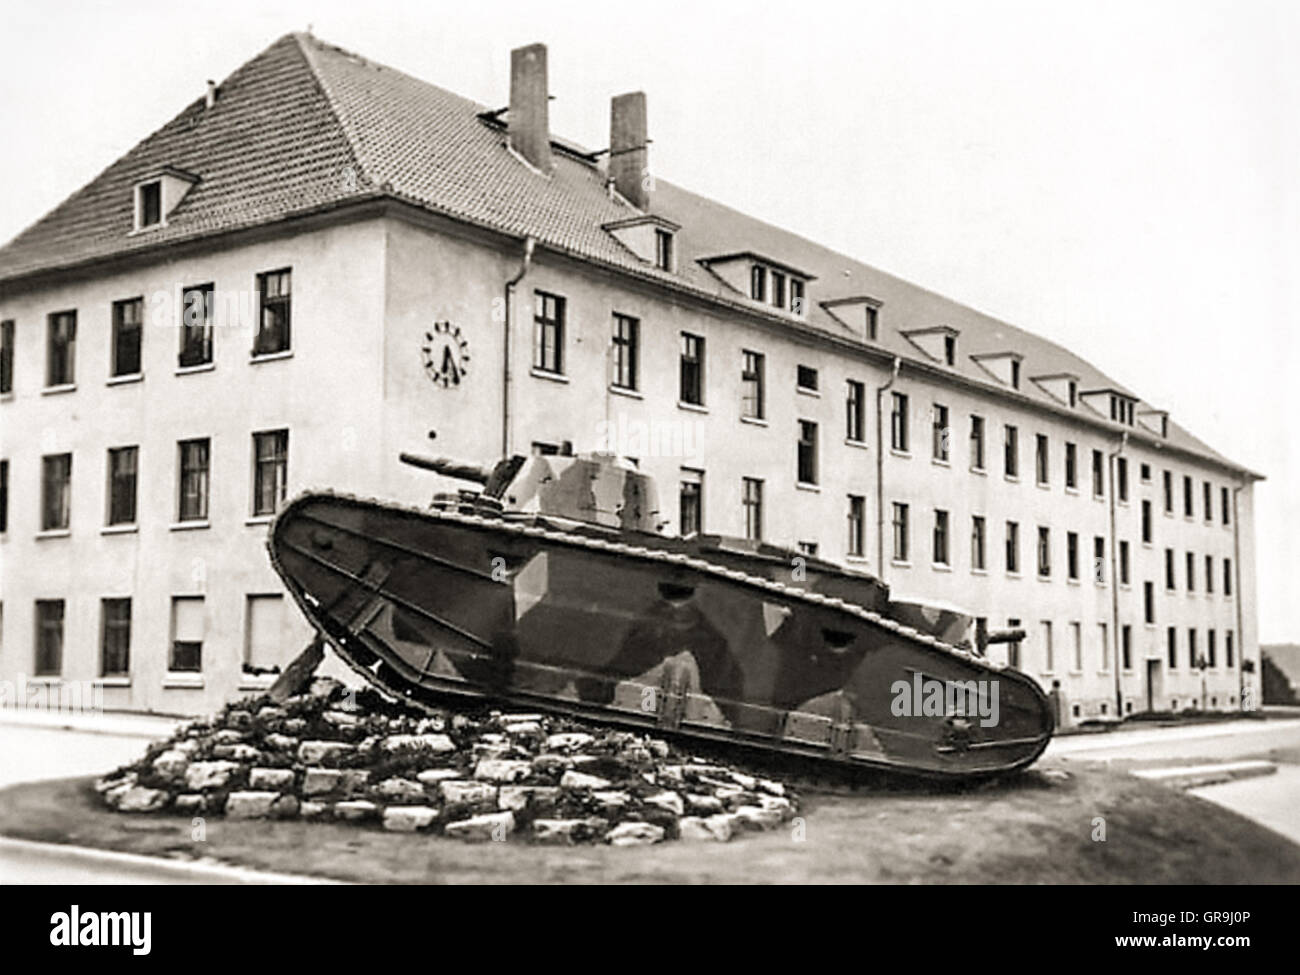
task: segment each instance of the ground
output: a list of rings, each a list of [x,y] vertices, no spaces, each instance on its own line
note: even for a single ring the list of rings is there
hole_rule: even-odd
[[[893,882],[948,883],[1300,883],[1300,849],[1275,833],[1208,802],[1101,767],[1046,760],[1031,771],[1004,781],[962,791],[900,784],[863,790],[806,791],[801,820],[768,834],[748,834],[728,844],[675,843],[633,849],[535,847],[517,843],[467,844],[438,837],[415,837],[337,824],[206,821],[203,841],[192,840],[193,823],[187,818],[168,815],[127,816],[106,811],[96,803],[88,778],[49,780],[0,790],[0,835],[184,859],[208,858],[257,869],[310,874],[357,882],[414,883],[515,882],[828,883]],[[1098,839],[1098,817],[1104,820],[1105,840]]]

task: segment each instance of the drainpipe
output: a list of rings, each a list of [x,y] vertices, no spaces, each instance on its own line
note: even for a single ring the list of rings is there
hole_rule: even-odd
[[[884,396],[894,384],[899,374],[901,363],[900,357],[894,357],[891,376],[888,382],[876,390],[876,478],[878,572],[881,583],[885,582],[884,540],[883,531],[884,521],[883,498],[883,420],[882,416]]]
[[[1245,485],[1233,486],[1232,493],[1233,539],[1234,561],[1233,572],[1236,627],[1238,645],[1237,649],[1239,680],[1238,707],[1241,711],[1244,707],[1246,643],[1243,628],[1240,549],[1238,495]],[[1263,704],[1261,700],[1254,703],[1258,706]],[[1260,670],[1262,682],[1262,658]]]
[[[1127,445],[1128,433],[1124,431],[1118,448],[1108,454],[1109,494],[1109,538],[1111,573],[1110,587],[1112,592],[1112,638],[1114,646],[1113,662],[1117,712],[1117,719],[1122,720],[1124,715],[1121,673],[1119,603],[1118,591],[1119,586],[1118,560],[1116,534],[1116,461]]]
[[[503,364],[501,456],[505,458],[511,456],[511,344],[514,290],[529,271],[536,243],[535,238],[530,235],[524,238],[522,258],[518,273],[504,284]]]

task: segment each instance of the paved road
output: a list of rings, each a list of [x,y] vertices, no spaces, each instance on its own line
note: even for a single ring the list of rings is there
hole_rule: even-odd
[[[1248,779],[1190,790],[1190,794],[1215,802],[1274,830],[1286,836],[1295,842],[1300,844],[1300,765],[1280,765],[1275,775]]]

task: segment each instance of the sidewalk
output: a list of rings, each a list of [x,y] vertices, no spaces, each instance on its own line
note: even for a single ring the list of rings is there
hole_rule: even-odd
[[[75,731],[82,733],[157,740],[169,737],[182,724],[191,719],[177,717],[123,712],[63,711],[28,708],[0,708],[0,726],[8,725],[39,729]]]
[[[1272,736],[1278,733],[1300,729],[1300,718],[1279,718],[1266,721],[1255,719],[1242,719],[1153,728],[1130,728],[1097,734],[1075,735],[1054,738],[1048,747],[1047,755],[1065,756],[1084,753],[1119,752],[1138,746],[1176,742],[1189,742],[1257,735]]]

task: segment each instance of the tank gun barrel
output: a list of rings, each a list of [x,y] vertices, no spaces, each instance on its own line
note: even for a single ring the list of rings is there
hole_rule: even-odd
[[[477,465],[458,461],[451,458],[443,457],[432,458],[403,451],[399,456],[400,462],[422,469],[431,471],[442,475],[483,485],[487,484],[491,476],[491,472]]]

